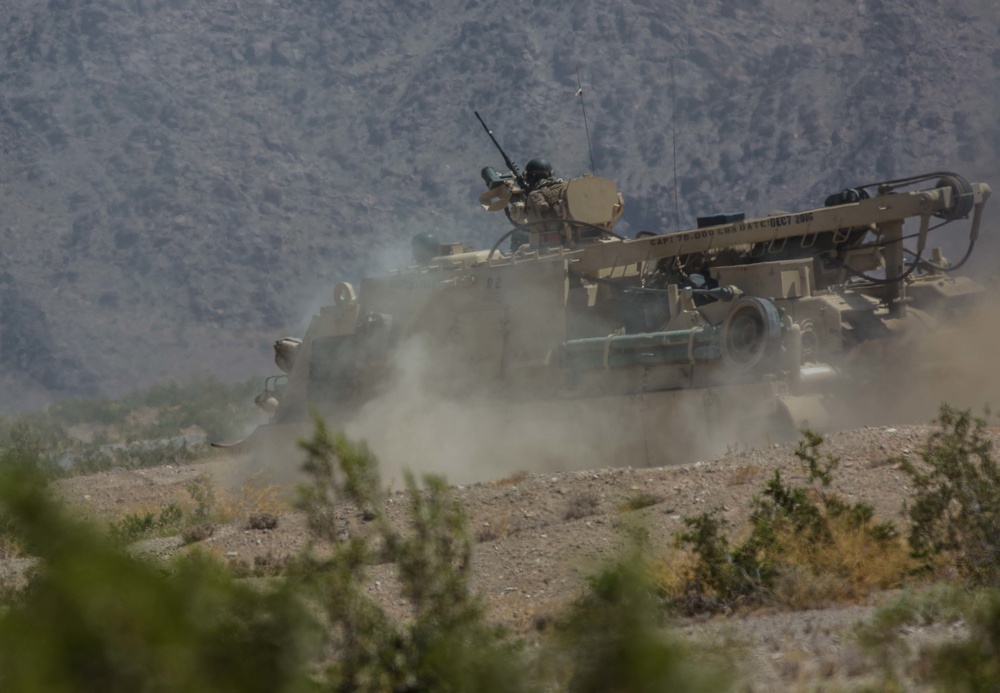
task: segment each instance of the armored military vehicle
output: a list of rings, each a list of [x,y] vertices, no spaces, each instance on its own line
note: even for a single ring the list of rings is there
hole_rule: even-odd
[[[613,182],[593,175],[572,179],[562,187],[559,219],[531,222],[516,229],[528,239],[513,251],[503,248],[509,232],[488,249],[476,250],[423,235],[415,239],[413,265],[379,276],[334,286],[332,302],[316,314],[302,339],[285,338],[274,344],[280,375],[272,376],[257,400],[273,417],[251,440],[283,431],[300,431],[314,409],[339,428],[368,413],[380,417],[383,431],[401,424],[401,416],[380,415],[370,402],[389,401],[410,367],[420,370],[420,381],[406,396],[457,403],[453,414],[489,405],[498,443],[545,438],[595,452],[610,463],[644,465],[685,461],[693,450],[774,439],[804,426],[821,431],[844,415],[874,416],[888,405],[880,395],[897,390],[909,341],[940,329],[971,305],[984,289],[970,278],[956,275],[974,249],[990,188],[947,171],[851,187],[830,196],[820,208],[748,218],[738,213],[699,218],[697,228],[667,233],[643,232],[626,239],[613,230],[622,202]],[[968,225],[965,256],[952,264],[929,241],[960,220]],[[509,203],[511,186],[484,171],[489,188],[480,200],[487,209],[499,210]],[[445,447],[464,427],[460,420],[436,421],[430,439]],[[420,416],[419,402],[405,416]]]

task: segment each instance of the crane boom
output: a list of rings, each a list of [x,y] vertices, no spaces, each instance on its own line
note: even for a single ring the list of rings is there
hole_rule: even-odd
[[[930,217],[947,213],[957,205],[955,190],[951,186],[882,195],[852,203],[793,213],[772,215],[703,228],[666,233],[632,240],[594,244],[583,249],[576,261],[578,270],[589,271],[607,267],[708,251],[719,248],[743,244],[770,243],[790,238],[811,236],[840,230],[873,225],[876,231],[891,241],[905,219],[921,217],[918,251],[924,248]],[[986,183],[971,183],[970,187],[974,210],[970,239],[974,241],[978,234],[984,204],[992,192]]]

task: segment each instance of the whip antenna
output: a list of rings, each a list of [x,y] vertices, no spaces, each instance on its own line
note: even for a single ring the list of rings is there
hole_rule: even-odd
[[[587,138],[589,155],[591,164],[591,174],[596,176],[596,168],[594,164],[594,160],[589,131],[589,126],[586,114],[584,99],[584,92],[582,87],[582,83],[580,79],[580,72],[578,67],[577,71],[578,85],[578,90],[575,94],[580,97],[580,99],[585,126],[585,130]]]
[[[675,211],[675,222],[676,230],[680,229],[678,185],[677,162],[677,145],[676,122],[676,84],[674,64],[674,58],[671,58],[670,64],[671,70],[672,103],[671,110],[672,148],[674,187]]]

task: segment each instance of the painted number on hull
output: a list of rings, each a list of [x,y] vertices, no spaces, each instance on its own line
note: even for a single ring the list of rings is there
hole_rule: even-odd
[[[488,277],[486,289],[500,289],[501,285],[502,277]]]

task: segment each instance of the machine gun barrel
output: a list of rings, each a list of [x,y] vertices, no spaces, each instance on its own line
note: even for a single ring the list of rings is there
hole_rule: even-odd
[[[474,114],[487,133],[493,143],[502,156],[507,167],[513,175],[513,178],[522,189],[527,188],[526,184],[514,161],[510,158],[499,143],[492,132],[478,112],[474,110]],[[483,172],[484,181],[486,179],[485,172],[485,168]],[[486,182],[490,184],[491,180]]]

